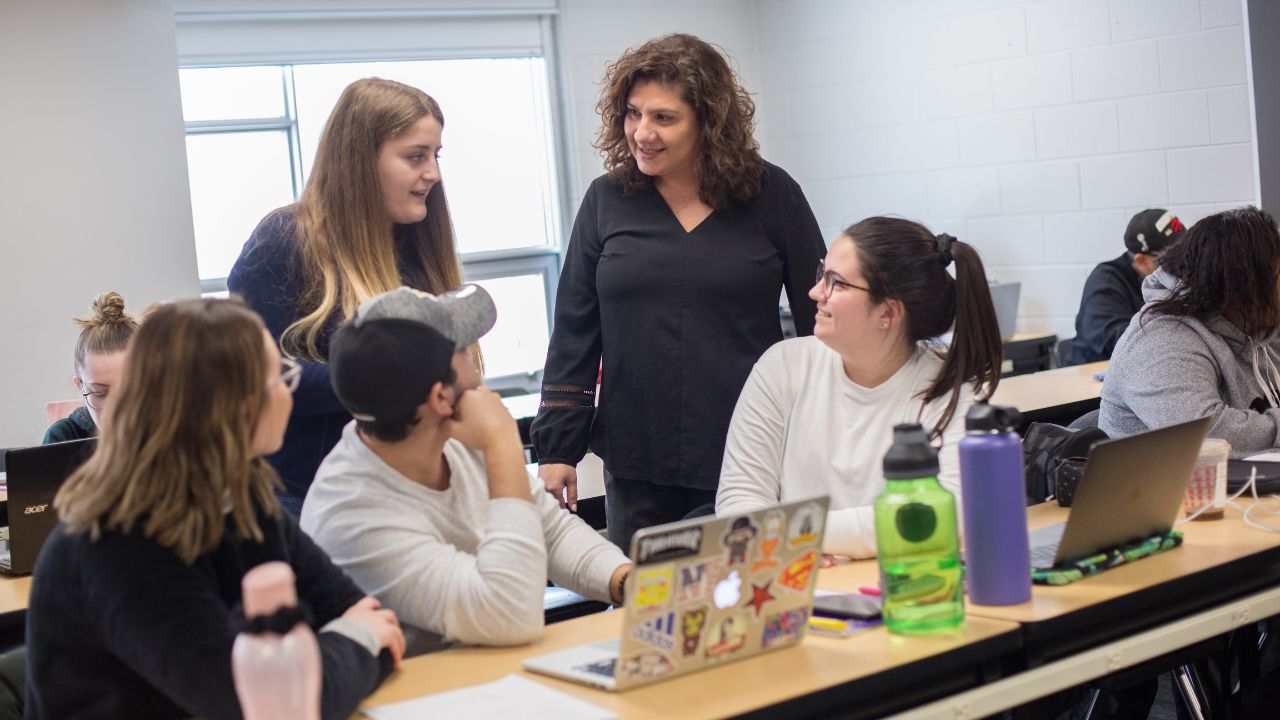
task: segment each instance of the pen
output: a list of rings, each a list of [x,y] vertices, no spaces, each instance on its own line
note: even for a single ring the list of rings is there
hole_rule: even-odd
[[[844,632],[849,628],[848,623],[840,620],[817,616],[811,616],[808,621],[810,627],[817,629],[838,632]]]

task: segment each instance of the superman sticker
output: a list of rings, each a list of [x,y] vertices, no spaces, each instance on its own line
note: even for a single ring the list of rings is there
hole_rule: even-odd
[[[785,567],[778,575],[777,582],[788,589],[798,592],[805,592],[812,578],[818,562],[819,554],[816,550],[809,550]]]

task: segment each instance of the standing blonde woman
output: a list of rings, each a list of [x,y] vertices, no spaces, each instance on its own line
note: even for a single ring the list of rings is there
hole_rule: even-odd
[[[783,337],[778,314],[779,295],[786,289],[799,335],[812,333],[815,303],[806,295],[815,265],[825,252],[821,232],[799,185],[782,169],[764,161],[754,136],[754,104],[721,51],[695,36],[674,33],[629,50],[608,67],[598,108],[603,123],[595,145],[605,156],[606,173],[591,184],[576,216],[561,275],[539,413],[531,430],[546,490],[572,507],[576,500],[576,464],[590,447],[604,459],[608,538],[625,551],[635,530],[673,520],[714,501],[725,437],[736,398],[759,355]],[[601,396],[595,403],[597,371],[603,357]]]
[[[74,368],[73,383],[84,400],[84,406],[77,408],[66,417],[54,422],[47,430],[43,439],[44,444],[82,439],[97,435],[112,389],[121,374],[125,349],[139,323],[125,311],[125,299],[117,292],[105,292],[93,300],[90,317],[74,319],[81,330],[74,349]]]
[[[256,228],[231,271],[227,286],[258,312],[287,355],[298,359],[304,368],[283,448],[269,459],[285,483],[280,503],[296,517],[318,466],[339,439],[343,427],[351,420],[332,390],[327,362],[330,333],[364,300],[404,285],[438,295],[461,284],[461,272],[438,163],[444,119],[437,103],[423,91],[392,81],[367,77],[345,88],[326,124],[306,188],[298,202],[272,212]]]
[[[164,717],[240,718],[241,714],[231,673],[233,631],[243,574],[265,561],[286,561],[296,574],[299,600],[309,609],[323,657],[322,711],[325,718],[346,718],[403,654],[404,638],[393,613],[366,596],[303,534],[274,498],[275,473],[261,457],[279,449],[291,407],[298,366],[282,359],[258,317],[236,300],[192,300],[162,306],[151,313],[131,343],[122,379],[113,392],[113,409],[93,457],[67,480],[54,502],[62,522],[51,534],[38,560],[27,619],[28,673],[26,695],[27,718]]]

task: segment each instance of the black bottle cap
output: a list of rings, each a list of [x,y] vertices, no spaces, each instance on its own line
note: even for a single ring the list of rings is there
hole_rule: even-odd
[[[937,453],[930,443],[927,434],[920,424],[896,424],[893,429],[893,444],[884,457],[883,462],[884,477],[891,480],[924,478],[937,475],[939,471]]]
[[[994,431],[998,432],[1015,430],[1022,422],[1022,415],[1017,409],[1011,406],[1004,406],[992,405],[985,401],[981,401],[973,404],[966,415],[965,426],[967,431]]]

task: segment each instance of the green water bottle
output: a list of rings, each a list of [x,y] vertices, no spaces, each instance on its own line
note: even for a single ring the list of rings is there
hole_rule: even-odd
[[[921,635],[947,632],[957,628],[963,622],[963,587],[958,538],[955,497],[939,484],[937,455],[920,424],[895,425],[893,444],[883,459],[885,490],[875,499],[874,510],[882,591],[884,623],[892,634]]]

